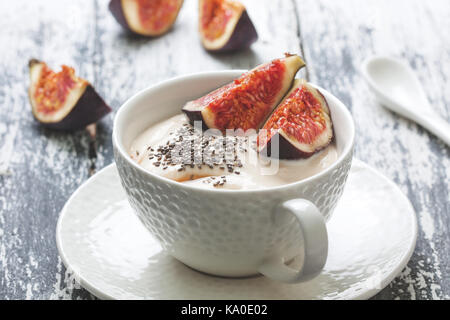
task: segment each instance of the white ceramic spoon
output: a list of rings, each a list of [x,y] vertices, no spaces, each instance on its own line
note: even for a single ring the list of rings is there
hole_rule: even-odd
[[[443,140],[446,144],[450,146],[450,124],[438,116],[431,106],[425,94],[419,81],[409,66],[396,59],[385,57],[372,57],[364,62],[363,67],[363,73],[370,86],[380,103],[395,112],[419,124]]]

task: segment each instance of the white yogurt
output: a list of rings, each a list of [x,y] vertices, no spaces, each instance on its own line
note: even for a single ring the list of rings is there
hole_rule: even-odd
[[[188,123],[186,118],[182,113],[161,122],[151,127],[138,136],[133,142],[129,151],[132,158],[148,171],[179,182],[206,188],[241,189],[260,189],[293,183],[312,176],[327,168],[337,160],[338,154],[334,144],[330,144],[328,147],[307,159],[278,161],[274,160],[268,161],[258,156],[257,152],[250,146],[245,148],[247,152],[237,147],[236,155],[243,167],[234,166],[234,172],[229,172],[226,165],[215,165],[211,168],[207,165],[202,165],[200,169],[197,165],[192,166],[186,165],[183,170],[180,164],[168,165],[163,156],[160,160],[155,156],[158,146],[164,146],[171,143],[177,136],[176,131]],[[246,147],[248,138],[238,137],[236,139]],[[194,144],[199,144],[202,140],[196,140]],[[188,145],[188,142],[182,141],[183,145]],[[154,165],[159,162],[159,166]]]

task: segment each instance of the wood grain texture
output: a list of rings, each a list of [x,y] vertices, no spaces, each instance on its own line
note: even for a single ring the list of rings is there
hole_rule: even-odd
[[[450,122],[450,86],[448,77],[450,69],[450,46],[449,25],[450,3],[442,1],[364,1],[364,5],[355,0],[329,1],[303,0],[298,9],[304,41],[306,60],[310,65],[310,80],[328,89],[340,98],[351,110],[355,120],[357,134],[355,156],[379,170],[398,184],[411,201],[418,215],[419,235],[415,252],[407,268],[383,291],[375,298],[382,299],[426,299],[449,298],[450,292],[450,183],[450,166],[449,149],[444,143],[415,124],[396,115],[377,104],[362,77],[360,67],[364,59],[374,54],[395,56],[406,59],[416,71],[437,113]]]
[[[450,298],[450,192],[449,187],[450,167],[449,148],[433,136],[414,124],[380,107],[374,100],[359,72],[360,63],[371,54],[387,54],[405,58],[415,68],[437,113],[450,121],[450,92],[448,76],[450,72],[450,20],[450,4],[447,0],[422,1],[328,0],[244,1],[260,36],[259,41],[247,51],[231,54],[208,54],[201,46],[197,31],[197,0],[186,0],[173,29],[165,36],[153,39],[132,36],[121,29],[107,9],[108,1],[58,0],[34,1],[18,0],[11,2],[0,2],[1,20],[0,48],[6,48],[0,54],[0,299],[93,299],[90,294],[73,284],[73,277],[63,266],[56,250],[55,229],[59,212],[72,192],[89,177],[91,166],[100,169],[113,161],[111,138],[113,114],[98,123],[96,142],[92,143],[88,133],[81,131],[74,134],[55,133],[40,127],[32,118],[26,92],[28,84],[27,62],[32,56],[44,60],[54,67],[64,63],[75,67],[78,73],[91,82],[115,111],[131,95],[146,87],[174,76],[208,70],[249,68],[288,52],[305,52],[310,80],[328,89],[346,103],[354,116],[357,129],[356,156],[378,169],[398,184],[412,202],[418,214],[420,231],[416,250],[407,268],[374,299],[405,299]]]

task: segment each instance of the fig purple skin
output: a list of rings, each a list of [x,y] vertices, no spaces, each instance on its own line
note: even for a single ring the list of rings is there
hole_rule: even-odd
[[[83,129],[88,125],[96,122],[112,111],[111,109],[98,94],[92,86],[88,85],[79,99],[70,112],[61,121],[50,123],[41,123],[46,127],[54,130],[67,131],[74,131]]]
[[[327,147],[332,141],[334,137],[333,127],[330,113],[328,103],[320,91],[308,84],[303,80],[295,80],[293,87],[269,118],[263,128],[267,133],[271,128],[271,119],[274,115],[278,124],[277,111],[282,111],[281,114],[285,114],[290,103],[296,103],[294,110],[298,110],[298,98],[302,95],[296,95],[300,90],[304,90],[309,93],[313,99],[312,103],[320,106],[321,119],[322,117],[324,128],[312,137],[311,132],[318,132],[312,127],[307,127],[318,120],[313,121],[309,118],[302,122],[302,127],[296,126],[296,130],[300,130],[301,136],[305,137],[304,134],[311,139],[307,142],[298,141],[292,134],[288,134],[290,126],[285,123],[282,128],[274,129],[278,131],[271,136],[265,144],[263,142],[258,148],[259,152],[264,156],[288,160],[307,158]],[[311,101],[306,100],[305,105],[301,109],[307,107]],[[265,131],[259,136],[264,137]]]
[[[203,120],[201,109],[197,106],[189,107],[188,102],[182,109],[182,110],[186,116],[192,126],[194,126],[196,122],[201,122],[202,128],[205,131],[209,129],[208,127]]]
[[[196,121],[202,121],[203,125],[203,129],[220,129],[223,133],[227,129],[259,129],[269,115],[290,88],[293,82],[295,75],[305,64],[303,60],[297,55],[288,55],[286,57],[263,64],[247,72],[237,80],[233,81],[226,85],[196,100],[187,102],[182,109],[192,124]],[[237,104],[241,106],[240,110],[233,104],[224,104],[228,109],[221,109],[221,112],[214,111],[214,107],[209,107],[222,99],[230,100],[230,96],[234,96],[233,100],[237,100]],[[244,91],[243,93],[240,81],[244,81],[244,86],[247,86],[249,77],[254,75],[257,80],[254,84],[257,89],[255,92]],[[279,84],[279,90],[271,97],[272,101],[268,102],[267,88],[274,83],[272,81]],[[238,123],[243,127],[237,127]],[[282,69],[282,73],[277,73]],[[247,120],[252,122],[247,124]]]
[[[226,23],[235,23],[234,27],[229,31],[227,31],[217,39],[214,39],[214,43],[206,38],[202,33],[201,18],[200,19],[200,33],[203,45],[206,50],[212,52],[228,52],[242,50],[250,47],[255,42],[258,40],[258,35],[256,29],[243,5],[235,1],[233,5],[233,10],[235,15],[239,14],[239,10],[241,13],[236,23],[232,18]],[[202,6],[204,1],[200,1],[200,6]],[[201,9],[200,14],[201,16]]]
[[[133,33],[138,34],[144,36],[152,37],[156,37],[161,35],[169,31],[169,30],[175,22],[184,0],[176,0],[176,11],[173,11],[173,16],[168,19],[166,24],[161,28],[157,30],[144,26],[139,19],[139,2],[118,0],[111,0],[109,4],[109,9],[112,14],[118,23],[125,29]]]
[[[111,0],[109,4],[109,9],[111,13],[119,24],[125,29],[132,32],[126,20],[122,9],[122,5],[121,0]]]
[[[44,63],[33,58],[29,63],[31,83],[29,93],[29,97],[32,108],[33,114],[38,121],[44,126],[51,129],[63,131],[73,131],[85,128],[88,125],[96,122],[109,113],[111,109],[88,82],[84,81],[82,86],[75,89],[70,89],[71,98],[66,100],[61,108],[52,114],[44,114],[38,110],[34,95],[36,82],[40,79],[40,71]]]
[[[215,49],[207,49],[208,51],[213,52],[229,52],[241,50],[248,48],[255,42],[258,40],[258,35],[256,30],[250,18],[245,10],[242,15],[233,31],[231,36],[223,47]]]
[[[289,141],[283,136],[278,133],[276,133],[268,142],[265,146],[260,152],[260,154],[266,157],[270,157],[277,158],[283,160],[292,160],[308,158],[318,151],[310,152],[304,152],[296,147]],[[278,149],[278,154],[275,152],[272,153],[273,148]],[[272,146],[272,142],[277,140],[278,138],[278,142]]]

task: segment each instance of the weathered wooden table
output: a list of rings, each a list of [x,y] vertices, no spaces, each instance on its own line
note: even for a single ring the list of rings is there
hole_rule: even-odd
[[[28,78],[27,62],[32,56],[44,60],[54,67],[64,63],[75,67],[78,73],[92,82],[99,92],[115,110],[131,95],[144,88],[174,76],[202,71],[252,67],[288,52],[302,53],[308,64],[306,75],[313,82],[326,88],[345,102],[353,114],[357,128],[356,157],[368,163],[395,181],[409,198],[416,210],[420,227],[417,247],[408,265],[398,277],[373,299],[450,299],[450,149],[439,140],[416,125],[384,109],[377,104],[361,76],[360,67],[363,60],[373,54],[385,54],[403,58],[415,68],[437,113],[450,121],[450,2],[446,0],[421,1],[417,0],[319,0],[252,0],[245,3],[259,33],[259,41],[249,50],[235,54],[213,55],[202,50],[197,30],[197,0],[186,0],[173,30],[162,38],[150,39],[131,36],[122,31],[107,9],[108,1],[43,0],[39,1],[16,0],[0,2],[0,279],[0,299],[92,299],[91,295],[83,289],[74,289],[58,254],[55,241],[55,227],[60,210],[73,191],[95,171],[113,162],[111,139],[113,113],[98,124],[96,140],[92,140],[86,131],[68,134],[49,131],[39,126],[33,118],[27,96]]]

